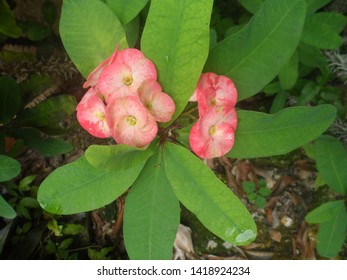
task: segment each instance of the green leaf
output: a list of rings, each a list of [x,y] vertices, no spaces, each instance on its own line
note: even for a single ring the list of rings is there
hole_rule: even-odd
[[[0,155],[0,182],[7,181],[17,176],[20,172],[20,165],[18,161],[10,157],[4,155]]]
[[[0,216],[5,218],[8,219],[12,219],[16,217],[16,212],[12,207],[12,206],[8,204],[4,198],[0,195]]]
[[[69,247],[73,242],[74,241],[73,238],[69,238],[65,239],[60,243],[58,247],[60,251],[61,250],[65,250],[69,248]]]
[[[88,1],[80,0],[64,0],[62,10],[60,21],[60,34],[65,48],[69,56],[84,77],[87,77],[91,71],[114,52],[118,43],[125,40],[125,36],[123,28],[116,15],[105,4],[98,0],[92,0]]]
[[[237,88],[239,96],[238,100],[242,100],[257,93],[273,79],[281,70],[293,54],[300,40],[305,18],[306,8],[306,4],[304,0],[267,0],[261,8],[244,28],[238,32],[226,38],[211,50],[206,64],[205,71],[209,71],[228,76],[234,81]]]
[[[238,0],[239,3],[249,12],[253,14],[257,12],[261,7],[264,3],[265,0]]]
[[[40,206],[38,202],[35,198],[29,197],[25,197],[18,203],[22,206],[28,208],[39,208]]]
[[[311,14],[318,10],[332,1],[330,0],[306,0],[307,4],[307,13],[310,14]]]
[[[133,147],[126,145],[119,144],[119,145],[106,146],[98,145],[93,145],[89,146],[85,153],[85,156],[89,163],[97,168],[110,171],[124,170],[131,169],[135,165],[142,165],[154,152],[153,148],[154,144],[150,146],[145,150]]]
[[[60,236],[64,235],[62,233],[63,226],[62,225],[58,225],[57,221],[54,219],[52,220],[50,220],[47,224],[47,228],[52,231],[53,231],[55,236]]]
[[[30,175],[28,176],[27,176],[20,180],[18,187],[19,190],[26,190],[29,185],[36,179],[37,175]]]
[[[306,215],[305,220],[309,223],[316,224],[325,223],[330,221],[334,219],[334,217],[338,215],[338,213],[345,209],[344,202],[343,200],[337,200],[339,201],[334,201],[328,202],[323,204],[311,211]]]
[[[319,85],[316,83],[312,81],[308,81],[304,86],[301,91],[297,101],[297,105],[306,105],[314,99],[317,95],[321,89]]]
[[[257,195],[254,200],[254,204],[259,208],[264,208],[266,204],[266,199],[263,197],[259,195]]]
[[[26,145],[37,150],[44,156],[48,157],[62,154],[70,152],[73,148],[70,143],[57,138],[53,138],[51,137],[47,138],[43,138],[39,130],[34,128],[23,128],[17,130],[14,134],[15,136],[24,140]]]
[[[20,109],[21,99],[21,95],[19,86],[13,78],[6,76],[2,76],[4,77],[0,77],[0,124],[5,124],[9,122]]]
[[[335,191],[341,194],[347,194],[347,154],[345,149],[342,143],[337,139],[331,136],[325,135],[320,137],[316,141],[316,162],[318,171],[320,175],[327,184]]]
[[[85,227],[80,224],[65,224],[63,228],[62,233],[66,235],[76,235],[85,232]]]
[[[299,65],[298,54],[296,50],[294,53],[287,63],[282,69],[279,73],[279,79],[281,86],[282,90],[288,90],[292,88],[293,88],[297,81],[298,77],[298,63]]]
[[[159,77],[159,81],[162,86],[164,91],[172,97],[176,106],[176,110],[173,116],[172,121],[178,117],[182,112],[195,89],[208,54],[210,30],[209,25],[213,1],[209,0],[196,1],[192,0],[163,1],[159,0],[152,0],[144,31],[141,40],[141,48],[145,55],[154,62],[157,68]]]
[[[327,64],[327,60],[325,56],[324,56],[319,48],[309,45],[305,44],[301,42],[299,45],[298,49],[299,59],[300,63],[301,63],[307,66],[314,67],[318,67],[320,68]]]
[[[105,206],[113,201],[127,190],[135,180],[145,164],[145,160],[142,162],[137,162],[130,168],[120,170],[110,171],[95,168],[83,157],[74,162],[61,167],[52,172],[42,183],[38,192],[38,200],[42,208],[51,213],[58,214],[71,214],[89,211]]]
[[[223,184],[209,168],[204,163],[185,148],[168,142],[165,147],[164,152],[164,160],[167,177],[177,197],[185,207],[196,215],[206,228],[219,237],[232,244],[237,245],[242,245],[247,244],[254,240],[256,236],[256,226],[250,214],[244,205],[232,192],[227,186]]]
[[[285,154],[315,139],[325,131],[334,120],[336,113],[335,107],[331,105],[322,105],[314,107],[292,107],[284,109],[275,114],[267,114],[259,112],[249,111],[238,111],[238,126],[235,133],[235,144],[227,156],[234,158],[249,158],[264,157]]]
[[[93,249],[89,247],[88,250],[88,257],[92,260],[108,260],[109,258],[110,257],[106,257],[108,253],[112,252],[115,249],[112,247],[105,247],[100,250]]]
[[[165,174],[165,169],[162,157],[162,150],[158,149],[156,154],[152,158],[148,160],[144,168],[134,184],[126,198],[124,217],[124,239],[128,255],[132,259],[147,260],[172,259],[172,250],[178,227],[180,220],[180,209],[179,202],[175,195]]]
[[[273,100],[269,113],[272,114],[274,114],[278,112],[284,108],[286,104],[286,102],[289,96],[289,93],[285,91],[281,91],[279,92],[278,92]]]
[[[254,183],[249,181],[246,181],[242,183],[243,190],[248,194],[253,193],[255,190],[255,185]]]
[[[32,108],[28,108],[20,112],[17,117],[16,121],[19,125],[24,126],[32,126],[40,128],[44,128],[55,127],[61,122],[75,112],[76,108],[76,100],[74,96],[70,95],[59,95],[45,100]]]
[[[0,1],[0,33],[13,38],[18,38],[21,34],[21,29],[16,25],[16,21],[12,11],[6,1],[7,0],[4,0]]]
[[[316,13],[306,19],[305,25],[302,38],[302,42],[314,46],[318,48],[327,49],[334,49],[339,47],[342,43],[342,39],[339,34],[347,22],[347,18],[341,14],[335,13]]]
[[[140,11],[144,8],[148,1],[149,0],[132,0],[130,4],[128,0],[116,0],[118,1],[111,0],[107,0],[106,2],[108,6],[112,9],[119,19],[122,24],[124,25],[128,23],[138,15]]]
[[[272,190],[266,187],[263,187],[259,189],[258,192],[261,196],[266,197],[270,195],[272,191],[270,191]]]
[[[27,35],[30,40],[35,41],[39,41],[48,38],[52,33],[50,28],[46,26],[39,23],[32,23],[31,26],[27,32]]]
[[[126,35],[127,42],[130,48],[131,48],[135,47],[138,41],[140,28],[140,19],[141,18],[137,17],[124,26],[124,28]]]
[[[327,258],[331,258],[335,257],[341,249],[343,245],[346,238],[347,222],[347,215],[345,207],[340,207],[340,211],[336,213],[330,221],[320,224],[317,236],[317,250],[320,255]]]
[[[73,148],[72,144],[63,140],[54,138],[45,138],[47,139],[42,139],[38,142],[32,143],[31,147],[36,148],[43,156],[50,157],[67,153],[71,152]]]

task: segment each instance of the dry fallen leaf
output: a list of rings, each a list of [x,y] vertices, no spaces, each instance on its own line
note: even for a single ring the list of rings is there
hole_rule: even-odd
[[[186,258],[191,259],[195,254],[192,241],[191,233],[191,229],[188,227],[181,224],[180,224],[177,231],[176,238],[174,242],[174,252],[173,259],[176,260],[180,259],[183,260],[188,259]]]
[[[273,240],[277,242],[280,242],[282,237],[281,232],[278,231],[273,229],[272,230],[271,228],[269,232],[272,239]]]

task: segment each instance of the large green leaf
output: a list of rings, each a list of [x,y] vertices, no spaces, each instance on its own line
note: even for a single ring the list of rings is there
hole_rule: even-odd
[[[144,168],[132,187],[126,199],[123,228],[125,245],[130,259],[138,259],[142,260],[149,259],[172,259],[172,250],[180,219],[180,209],[179,202],[175,195],[165,174],[165,169],[162,157],[162,150],[158,149],[156,154],[152,158],[148,160]]]
[[[288,90],[292,88],[293,88],[297,81],[299,72],[298,69],[299,64],[298,53],[296,50],[289,60],[279,73],[279,80],[282,90]]]
[[[115,145],[109,146],[93,145],[89,146],[85,153],[85,156],[89,163],[96,167],[100,169],[112,171],[123,170],[131,169],[134,164],[143,164],[154,152],[153,147],[155,144],[149,146],[146,150],[144,150],[126,145]]]
[[[108,6],[99,0],[92,0],[88,1],[80,0],[64,0],[62,8],[62,12],[60,22],[60,34],[65,48],[71,59],[84,77],[88,76],[90,72],[104,60],[114,52],[118,43],[125,41],[125,36],[123,28],[117,17]]]
[[[3,217],[8,219],[12,219],[16,217],[16,212],[12,207],[12,206],[8,204],[4,198],[0,195],[0,217]]]
[[[256,94],[274,78],[284,66],[293,54],[299,43],[305,19],[306,9],[306,4],[304,0],[267,0],[246,26],[238,32],[227,37],[212,49],[208,58],[205,70],[228,76],[235,82],[239,95],[239,101]]]
[[[106,2],[109,7],[113,10],[118,17],[122,24],[124,25],[128,23],[138,15],[140,11],[144,8],[148,1],[149,0],[132,0],[130,4],[128,0],[116,0],[118,1],[111,0],[107,0]]]
[[[21,95],[19,86],[13,78],[5,76],[4,76],[0,78],[0,124],[4,124],[10,121],[19,110],[20,109],[21,99]]]
[[[342,143],[338,140],[331,136],[325,135],[318,138],[316,142],[316,162],[318,170],[320,175],[323,179],[332,189],[341,194],[347,194],[347,154],[345,149]]]
[[[306,216],[306,220],[314,223],[321,220],[325,221],[320,223],[317,237],[317,250],[320,255],[324,257],[331,258],[335,257],[341,249],[345,239],[346,239],[347,223],[347,214],[343,199],[339,201],[329,202],[322,205],[315,209]],[[322,219],[317,215],[323,215],[324,219]]]
[[[7,181],[17,176],[20,172],[20,165],[18,161],[10,157],[4,155],[0,155],[0,182]]]
[[[317,224],[328,222],[334,219],[335,215],[336,217],[340,211],[345,208],[343,200],[339,200],[337,201],[333,201],[325,203],[316,208],[310,212],[306,215],[305,219],[308,223]]]
[[[17,117],[16,121],[19,125],[24,126],[32,126],[40,128],[55,127],[61,122],[75,111],[76,107],[76,100],[74,96],[70,95],[59,95],[45,100],[32,108],[28,108],[20,112]]]
[[[318,48],[327,49],[334,49],[339,47],[342,43],[342,39],[339,34],[347,22],[347,18],[341,14],[337,13],[317,13],[307,18],[302,36],[302,41],[307,44],[314,46]]]
[[[159,0],[152,0],[150,9],[141,41],[141,48],[144,52],[156,65],[163,90],[171,96],[175,102],[176,110],[173,116],[173,120],[182,112],[194,90],[198,81],[208,53],[210,39],[209,38],[210,31],[209,26],[213,0],[207,0],[198,1],[192,0],[163,1]]]
[[[235,135],[235,144],[227,156],[237,158],[251,158],[262,157],[285,154],[315,139],[325,131],[333,121],[335,117],[336,111],[335,107],[328,105],[321,105],[314,107],[292,107],[284,109],[275,114],[268,114],[252,111],[238,111],[238,126]]]
[[[119,170],[109,171],[96,168],[89,163],[84,157],[82,157],[74,162],[61,167],[52,172],[42,183],[38,192],[38,200],[42,208],[51,213],[58,214],[71,214],[89,211],[105,206],[113,201],[127,190],[135,180],[145,164],[145,160],[142,162],[137,162],[130,168]]]
[[[232,192],[227,186],[223,184],[209,168],[186,148],[171,143],[167,143],[164,150],[164,160],[167,177],[177,197],[185,207],[196,215],[206,228],[216,235],[228,242],[235,245],[242,245],[247,244],[254,240],[256,236],[256,226],[250,214],[247,209],[243,204]]]

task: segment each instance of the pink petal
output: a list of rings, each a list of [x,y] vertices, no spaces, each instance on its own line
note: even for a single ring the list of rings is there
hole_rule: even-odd
[[[148,79],[156,80],[157,78],[157,71],[155,66],[151,60],[147,59],[141,51],[137,49],[133,48],[129,48],[123,50],[119,52],[119,60],[123,62],[125,64],[129,65],[132,71],[134,76],[134,80],[140,80],[139,85],[145,80],[150,80]]]
[[[155,119],[159,122],[166,122],[170,121],[175,110],[175,104],[172,98],[167,94],[163,92],[161,86],[157,81],[153,80],[146,80],[141,85],[138,90],[138,94],[141,101]]]
[[[122,97],[128,95],[124,93],[128,93],[131,95],[135,95],[135,91],[133,91],[131,86],[126,85],[125,83],[133,83],[133,80],[131,68],[127,65],[122,63],[118,60],[105,68],[102,72],[99,79],[98,84],[98,89],[105,98],[106,102],[108,103],[114,98]]]
[[[99,66],[94,69],[88,77],[86,81],[83,85],[83,88],[88,88],[86,87],[92,86],[92,87],[97,85],[99,77],[103,69],[107,66],[111,64],[115,61],[118,51],[118,47],[119,47],[118,45],[114,53],[100,64]]]
[[[197,102],[197,90],[195,90],[189,100],[191,102]]]
[[[105,113],[106,108],[103,102],[99,97],[94,89],[90,88],[80,101],[76,109],[77,111],[77,118],[81,126],[92,135],[96,137],[103,138],[107,138],[111,136],[110,130],[106,122]]]
[[[229,109],[234,107],[237,101],[237,91],[234,84],[228,77],[215,74],[215,73],[208,72],[201,75],[196,91],[197,98],[199,111],[200,116],[206,112],[206,111],[213,107],[226,107],[228,111]]]
[[[108,104],[106,111],[106,117],[108,125],[111,129],[111,134],[118,144],[125,144],[136,147],[146,147],[155,137],[158,130],[157,124],[155,120],[147,111],[147,110],[136,96],[126,96],[124,97],[112,99],[112,102]]]
[[[105,68],[102,72],[99,79],[98,86],[99,91],[105,96],[106,102],[115,96],[115,98],[120,97],[118,92],[124,92],[124,87],[135,93],[143,81],[150,79],[157,80],[157,72],[154,64],[150,60],[146,58],[142,52],[136,49],[124,49],[117,54],[117,57],[115,62]]]
[[[235,109],[227,113],[220,111],[214,110],[210,110],[198,120],[198,122],[193,126],[189,137],[190,145],[195,154],[202,158],[210,158],[219,157],[224,155],[229,152],[232,147],[234,143],[234,133],[237,122]]]

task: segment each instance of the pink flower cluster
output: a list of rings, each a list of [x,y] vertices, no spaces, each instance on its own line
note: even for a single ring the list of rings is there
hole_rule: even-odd
[[[140,50],[129,48],[120,51],[116,50],[113,54],[99,65],[89,76],[84,84],[84,88],[91,87],[90,88],[77,106],[77,118],[81,126],[91,134],[96,137],[103,138],[113,137],[118,144],[125,144],[136,147],[145,147],[154,139],[158,131],[158,127],[157,122],[166,122],[170,121],[175,110],[175,106],[174,102],[170,96],[162,91],[161,85],[157,82],[157,72],[154,64],[148,59],[144,55]]]
[[[234,132],[237,126],[237,115],[234,107],[237,101],[237,91],[233,83],[229,78],[212,73],[211,72],[202,74],[196,89],[190,101],[198,101],[199,120],[194,125],[190,133],[189,140],[191,148],[197,156],[208,159],[225,155],[232,147],[234,143]]]

